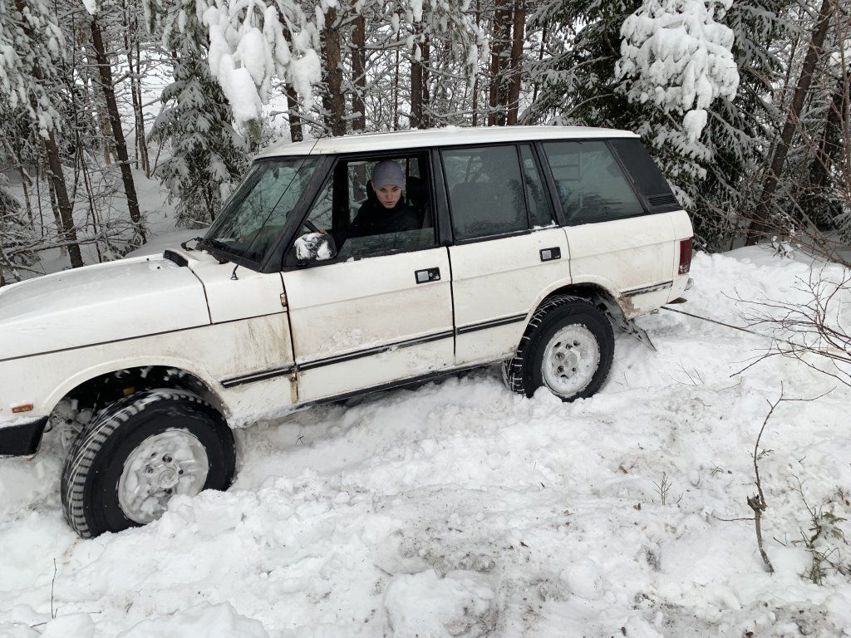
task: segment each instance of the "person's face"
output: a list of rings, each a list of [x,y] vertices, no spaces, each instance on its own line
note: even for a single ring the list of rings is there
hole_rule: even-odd
[[[392,209],[398,203],[401,197],[402,191],[400,187],[395,185],[386,185],[376,189],[373,183],[373,188],[379,201],[385,209]]]

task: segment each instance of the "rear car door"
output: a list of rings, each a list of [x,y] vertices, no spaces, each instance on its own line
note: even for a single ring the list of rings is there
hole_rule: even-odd
[[[451,263],[456,332],[455,364],[459,366],[498,360],[510,356],[518,345],[529,313],[546,293],[569,282],[568,246],[564,232],[555,224],[552,207],[535,152],[530,144],[503,144],[496,145],[443,149],[441,155],[455,242],[449,249]]]
[[[640,194],[616,152],[615,143],[623,143],[628,150],[636,144],[643,150],[639,139],[611,141],[599,140],[568,140],[542,143],[543,153],[548,161],[566,224],[565,230],[571,251],[570,273],[575,283],[595,283],[616,294],[628,318],[656,308],[668,301],[674,287],[680,239],[692,236],[687,216],[681,209],[667,184],[646,156],[660,181],[656,204]]]

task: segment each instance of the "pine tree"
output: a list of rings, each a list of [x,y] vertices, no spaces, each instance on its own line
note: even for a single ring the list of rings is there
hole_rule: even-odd
[[[183,0],[166,14],[164,28],[164,45],[174,53],[173,70],[174,81],[162,92],[164,107],[151,129],[151,138],[171,145],[171,156],[159,164],[154,174],[169,188],[170,198],[176,201],[177,223],[182,226],[199,227],[210,223],[221,206],[223,195],[235,185],[247,166],[246,145],[231,125],[232,112],[218,83],[212,78],[207,60],[206,30],[198,20],[194,0]]]

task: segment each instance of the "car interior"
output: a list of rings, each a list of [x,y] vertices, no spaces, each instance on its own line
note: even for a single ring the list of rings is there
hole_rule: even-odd
[[[312,232],[315,227],[333,236],[339,261],[377,256],[427,248],[436,245],[434,217],[434,208],[431,204],[428,174],[428,152],[421,152],[395,156],[369,157],[361,159],[342,159],[337,162],[329,180],[314,203],[302,233]],[[370,200],[375,201],[376,197],[370,182],[373,169],[377,163],[387,159],[395,161],[404,171],[406,178],[406,187],[403,193],[404,201],[417,212],[418,226],[404,231],[367,236],[347,237],[347,231],[356,218],[361,207]]]

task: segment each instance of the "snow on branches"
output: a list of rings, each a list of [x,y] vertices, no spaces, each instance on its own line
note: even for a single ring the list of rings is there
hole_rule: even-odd
[[[738,70],[731,49],[734,41],[733,30],[715,21],[732,5],[732,0],[644,0],[641,8],[625,20],[621,29],[621,57],[616,66],[616,76],[625,81],[624,90],[631,101],[643,103],[651,100],[665,111],[684,113],[683,126],[692,142],[698,140],[707,120],[707,109],[714,99],[721,97],[732,99],[736,94],[739,82]]]
[[[198,7],[204,23],[208,28],[210,41],[209,58],[211,73],[219,83],[232,108],[234,117],[241,127],[261,117],[263,104],[267,101],[273,77],[280,77],[292,85],[302,98],[306,109],[313,101],[313,86],[321,82],[319,23],[323,14],[317,10],[317,17],[307,17],[297,3],[290,0],[253,0],[237,3],[226,0],[216,0],[207,7],[204,0],[198,0]]]
[[[8,7],[0,5],[0,89],[0,93],[11,109],[21,108],[25,110],[43,138],[58,127],[59,116],[55,105],[56,93],[46,88],[52,85],[57,65],[63,60],[65,41],[57,17],[48,3],[39,0],[25,3],[13,3]]]

